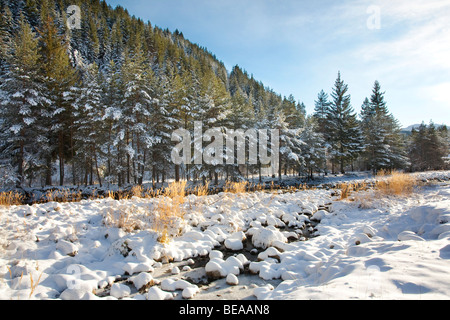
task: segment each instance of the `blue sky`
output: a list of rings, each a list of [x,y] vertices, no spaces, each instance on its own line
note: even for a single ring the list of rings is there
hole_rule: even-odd
[[[229,72],[234,65],[238,65],[278,93],[287,96],[291,93],[306,104],[308,113],[312,113],[317,95],[322,89],[330,94],[338,71],[349,86],[353,107],[358,112],[365,97],[370,95],[375,79],[380,83],[390,110],[404,127],[421,121],[450,124],[450,0],[363,0],[341,1],[324,0],[314,1],[290,0],[105,0],[112,6],[121,5],[133,15],[160,27],[183,32],[184,36],[191,41],[205,47],[223,61]]]

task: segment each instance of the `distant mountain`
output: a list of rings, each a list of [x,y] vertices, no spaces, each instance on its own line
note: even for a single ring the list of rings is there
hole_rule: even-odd
[[[415,124],[411,125],[407,127],[402,129],[401,131],[404,132],[411,132],[413,128],[414,129],[418,128],[421,124]],[[444,125],[445,124],[435,124],[437,123],[433,124],[437,127]]]

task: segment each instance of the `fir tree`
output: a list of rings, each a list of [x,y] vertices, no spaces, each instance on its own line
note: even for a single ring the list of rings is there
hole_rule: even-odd
[[[50,129],[48,139],[49,139],[51,148],[46,156],[46,163],[47,167],[46,178],[46,185],[52,185],[52,160],[56,156],[59,162],[59,180],[60,185],[64,185],[64,164],[67,152],[67,135],[71,114],[69,106],[65,101],[64,96],[76,79],[76,74],[70,62],[66,44],[63,37],[59,34],[57,26],[53,17],[48,13],[44,18],[42,26],[39,28],[40,40],[40,52],[41,58],[39,62],[44,78],[44,83],[46,87],[46,97],[48,102],[45,111],[46,120],[47,124]]]
[[[111,60],[106,71],[106,76],[105,80],[102,84],[103,98],[103,103],[105,107],[105,112],[102,120],[105,131],[104,141],[102,145],[102,148],[106,157],[106,174],[105,181],[109,184],[115,182],[116,180],[120,187],[124,182],[120,179],[122,170],[120,156],[122,152],[122,146],[120,136],[116,135],[117,131],[120,127],[120,123],[122,115],[121,101],[124,95],[123,90],[122,78],[120,75],[120,67],[112,60]]]
[[[400,131],[400,127],[396,119],[390,114],[384,99],[384,92],[381,92],[381,88],[379,82],[375,81],[370,100],[366,98],[362,106],[361,115],[361,128],[364,138],[364,149],[363,156],[368,168],[375,173],[381,169],[388,169],[401,168],[407,165],[406,155],[404,150],[403,141]]]
[[[446,135],[446,128],[442,127],[438,128],[431,122],[428,126],[423,123],[420,125],[418,129],[412,129],[410,140],[410,144],[409,156],[411,160],[411,169],[419,171],[434,170],[441,170],[446,168],[446,158],[448,158],[450,152],[448,142]]]
[[[125,51],[125,56],[121,71],[122,78],[121,81],[124,86],[124,96],[121,103],[122,113],[121,126],[120,135],[123,137],[125,145],[126,167],[126,182],[130,183],[133,176],[135,183],[142,180],[142,176],[144,161],[148,147],[153,144],[152,132],[147,129],[147,124],[152,115],[153,104],[155,103],[153,90],[151,86],[153,77],[151,68],[147,67],[141,46],[137,46],[132,52]],[[154,117],[152,120],[157,121]]]
[[[38,64],[39,56],[36,37],[22,14],[19,24],[19,29],[13,39],[9,64],[12,66],[0,88],[5,92],[5,99],[2,103],[1,116],[2,135],[8,146],[3,152],[13,157],[13,162],[17,168],[17,185],[21,186],[25,177],[24,171],[26,166],[30,175],[39,162],[34,160],[36,143],[40,134],[37,123],[39,120],[39,107],[43,102],[43,90],[39,73]]]
[[[329,110],[329,106],[330,104],[328,100],[328,94],[326,94],[322,89],[321,91],[318,95],[316,102],[315,100],[314,116],[316,120],[317,125],[317,129],[318,131],[326,136],[327,130],[328,129],[327,122],[327,117]]]
[[[306,119],[306,123],[300,135],[300,137],[304,144],[302,147],[302,157],[304,160],[301,167],[303,172],[307,174],[308,179],[313,179],[313,172],[326,172],[326,148],[324,148],[325,143],[324,140],[323,135],[320,131],[318,122],[318,118],[314,116],[310,116]]]
[[[89,185],[93,184],[94,169],[100,186],[102,186],[102,180],[99,171],[99,157],[101,149],[101,143],[104,141],[105,131],[103,119],[105,110],[102,101],[102,91],[100,83],[100,75],[96,63],[90,65],[84,77],[84,85],[79,96],[74,112],[74,141],[77,152],[76,157],[80,166],[84,168],[84,181],[87,186],[89,178]]]
[[[357,158],[361,150],[361,137],[356,116],[350,102],[350,96],[348,93],[348,85],[344,83],[339,72],[331,95],[332,99],[330,103],[329,110],[327,117],[327,121],[330,128],[330,134],[329,138],[331,155],[333,164],[339,165],[341,173],[345,173],[345,166]]]

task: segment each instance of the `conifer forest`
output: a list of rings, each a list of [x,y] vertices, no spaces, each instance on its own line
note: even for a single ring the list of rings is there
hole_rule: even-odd
[[[227,163],[176,165],[171,161],[171,153],[175,143],[171,134],[180,127],[193,133],[195,121],[202,121],[204,131],[211,128],[248,129],[278,129],[280,142],[279,169],[273,177],[280,180],[285,174],[309,179],[318,174],[388,170],[423,171],[449,168],[449,134],[446,126],[424,123],[407,133],[403,132],[384,95],[386,88],[375,79],[364,101],[353,101],[344,75],[336,69],[336,83],[324,83],[315,102],[314,113],[308,115],[301,97],[282,96],[268,87],[237,65],[228,71],[219,58],[205,48],[184,38],[182,31],[164,30],[131,15],[122,7],[113,8],[101,0],[0,0],[0,179],[2,185],[15,187],[81,185],[117,186],[142,185],[145,181],[154,184],[171,180],[208,181],[253,179],[260,180],[265,165],[248,161],[244,165]],[[69,28],[66,8],[73,4],[80,8],[80,28]]]

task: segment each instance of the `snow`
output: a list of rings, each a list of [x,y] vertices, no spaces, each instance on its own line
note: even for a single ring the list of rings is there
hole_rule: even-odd
[[[131,278],[130,279],[131,283],[132,281],[137,290],[139,290],[143,287],[153,283],[155,281],[154,280],[151,274],[146,272],[142,272],[137,275]]]
[[[162,290],[155,286],[150,288],[146,296],[147,300],[171,300],[173,299],[173,295],[170,293]]]
[[[242,250],[244,246],[243,247],[243,242],[246,238],[244,233],[241,231],[233,234],[225,240],[224,245],[225,243],[225,247],[231,250],[236,251]]]
[[[159,199],[143,199],[134,197],[128,200],[97,199],[71,203],[52,202],[22,206],[0,206],[0,299],[142,299],[157,300],[222,298],[235,299],[445,299],[450,298],[450,185],[443,181],[422,187],[409,197],[376,197],[372,190],[362,191],[345,200],[339,200],[332,190],[321,189],[300,191],[235,194],[223,193],[199,197],[190,194],[183,205],[184,218],[177,221],[169,231],[170,241],[161,244],[155,222],[154,210]],[[419,179],[430,180],[450,177],[450,172],[417,173]],[[118,218],[125,213],[135,228],[127,228],[119,224]],[[207,279],[207,285],[198,285]]]
[[[111,290],[110,292],[111,296],[112,296],[119,299],[122,298],[126,297],[124,296],[129,296],[131,292],[130,288],[127,285],[115,283],[111,286]]]
[[[231,273],[229,274],[228,275],[226,279],[226,283],[229,285],[235,286],[239,284],[239,281],[237,276]]]
[[[278,241],[283,243],[287,242],[287,238],[276,228],[273,225],[268,227],[254,227],[249,230],[248,233],[252,238],[252,242],[254,246],[260,248],[264,248],[264,249],[273,245]]]
[[[205,269],[206,273],[209,278],[225,278],[230,274],[239,275],[242,270],[243,272],[244,266],[247,262],[246,258],[241,256],[237,257],[232,256],[225,260],[218,258],[213,258],[206,264]]]

